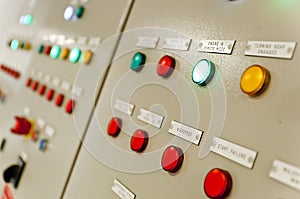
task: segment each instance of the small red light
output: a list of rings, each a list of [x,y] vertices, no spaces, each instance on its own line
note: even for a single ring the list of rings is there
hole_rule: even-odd
[[[60,94],[58,95],[57,96],[55,102],[56,106],[60,107],[62,104],[64,99],[64,95]]]
[[[70,114],[72,113],[74,108],[75,104],[74,100],[72,100],[70,99],[67,103],[65,109],[66,112]]]
[[[134,151],[139,152],[143,152],[145,149],[148,143],[149,138],[148,137],[148,133],[144,131],[140,130],[136,130],[132,136],[131,139],[130,146],[131,144],[131,149]]]
[[[162,156],[161,163],[162,166],[164,170],[170,172],[170,173],[174,173],[178,171],[181,167],[184,159],[183,151],[179,148],[174,146],[169,146],[164,152]]]
[[[39,82],[38,81],[34,81],[31,85],[32,90],[35,91],[36,91],[39,85]]]
[[[28,78],[26,82],[26,86],[29,87],[31,86],[32,80],[31,78]]]
[[[218,199],[222,198],[222,199],[226,198],[229,194],[231,190],[232,184],[232,179],[230,175],[227,171],[216,168],[209,171],[209,172],[206,177],[204,183],[204,189],[205,193],[209,198],[214,199]]]
[[[172,73],[175,67],[176,62],[174,58],[170,56],[166,55],[162,57],[159,61],[157,68],[157,73],[158,75],[163,77],[165,78],[169,77]]]
[[[49,89],[51,90],[48,90],[46,97],[48,101],[51,101],[53,98],[54,94],[54,90],[53,89]]]
[[[119,133],[121,129],[122,124],[122,120],[119,118],[113,117],[110,121],[108,125],[107,130],[108,135],[115,137],[118,136]]]
[[[45,85],[41,85],[39,89],[39,93],[42,97],[43,96],[46,90],[46,86]]]
[[[52,47],[53,46],[48,45],[50,46],[46,46],[44,49],[44,54],[49,55],[50,55],[50,54]]]

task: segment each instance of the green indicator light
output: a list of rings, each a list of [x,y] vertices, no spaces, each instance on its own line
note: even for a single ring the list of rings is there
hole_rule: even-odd
[[[77,48],[73,48],[75,49],[72,49],[71,53],[70,51],[69,60],[73,63],[74,63],[78,62],[81,54],[81,50]]]
[[[31,25],[33,20],[33,16],[30,14],[28,14],[24,16],[23,20],[23,24],[26,25]]]
[[[192,81],[201,86],[205,86],[210,82],[213,77],[215,73],[215,65],[210,61],[205,59],[201,59],[203,60],[198,61],[195,65],[192,72]]]
[[[60,47],[55,45],[56,46],[53,46],[51,50],[50,55],[53,59],[57,59],[59,57],[61,50],[61,48]]]
[[[38,54],[39,52],[40,54],[44,52],[44,45],[40,45],[38,50]]]
[[[19,41],[15,39],[14,40],[13,39],[11,43],[11,47],[14,51],[15,50],[19,48]]]
[[[84,10],[85,10],[83,6],[79,6],[76,12],[76,14],[77,18],[81,18],[83,16]]]
[[[20,49],[24,49],[25,45],[26,44],[22,42],[20,45]]]
[[[145,63],[146,59],[146,56],[142,53],[139,52],[135,53],[135,54],[132,59],[131,65],[131,69],[135,71],[140,71]]]

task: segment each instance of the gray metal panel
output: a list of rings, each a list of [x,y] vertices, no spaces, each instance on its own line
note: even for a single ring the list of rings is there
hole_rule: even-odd
[[[298,93],[299,88],[298,79],[299,70],[298,63],[300,58],[298,48],[292,60],[244,56],[248,40],[269,41],[292,41],[299,42],[299,1],[271,1],[265,0],[253,1],[186,0],[188,1],[136,1],[125,29],[129,30],[137,28],[141,29],[129,35],[125,33],[118,50],[120,56],[115,58],[97,105],[96,111],[70,181],[65,198],[119,198],[111,189],[114,178],[119,180],[140,198],[206,198],[203,189],[204,179],[209,170],[216,167],[229,171],[233,180],[233,186],[229,198],[242,198],[246,199],[259,198],[277,199],[282,198],[299,198],[300,192],[267,177],[274,159],[279,159],[300,167],[298,136],[299,122],[299,107],[297,103],[300,97]],[[159,166],[160,157],[156,157],[155,162],[147,162],[147,158],[150,154],[167,146],[174,137],[167,133],[171,120],[182,121],[182,115],[186,109],[195,109],[182,122],[205,131],[200,146],[191,145],[185,153],[185,159],[182,167],[176,175],[169,175],[160,168],[142,172],[152,164]],[[199,154],[212,132],[224,123],[220,137],[258,152],[258,156],[253,169],[246,168],[211,152],[203,158],[199,158]],[[252,64],[259,64],[267,68],[271,75],[271,83],[265,94],[251,99],[240,90],[240,78],[244,70]],[[135,50],[135,45],[139,36],[149,36],[160,37],[159,49],[163,44],[164,38],[177,36],[172,30],[177,31],[179,36],[193,39],[190,50],[186,52],[156,49]],[[217,64],[221,79],[215,78],[209,87],[210,92],[192,83],[191,76],[192,67],[198,60],[205,58]],[[223,39],[237,40],[232,55],[226,55],[196,52],[201,39]],[[130,136],[135,128],[141,128],[153,135],[144,153],[140,154],[133,153],[130,148]],[[163,54],[173,55],[177,60],[176,71],[170,78],[162,80],[156,74],[156,63]],[[163,128],[158,130],[136,119],[140,108],[151,109],[155,112],[165,116]],[[117,138],[112,138],[106,135],[106,126],[113,115],[123,119],[123,130]],[[127,100],[136,105],[133,115],[129,116],[114,110],[112,106],[117,98]],[[138,74],[129,69],[133,54],[138,51],[145,53],[147,57],[146,65]],[[192,86],[186,93],[195,92],[198,106],[193,106],[180,95],[181,86],[186,83]],[[161,34],[168,31],[142,29],[146,27],[155,27],[171,29],[169,33]],[[221,89],[215,89],[222,79],[225,89],[225,100]],[[222,115],[222,108],[226,109],[224,121],[217,115],[219,109]],[[196,112],[201,112],[198,126],[194,125]],[[170,82],[174,83],[179,90],[171,90]],[[176,81],[180,75],[184,76],[186,82]],[[214,104],[213,97],[221,99]],[[148,85],[142,85],[143,80]],[[177,145],[183,144],[178,140]],[[162,82],[166,84],[156,84]],[[143,160],[145,164],[142,168]]]

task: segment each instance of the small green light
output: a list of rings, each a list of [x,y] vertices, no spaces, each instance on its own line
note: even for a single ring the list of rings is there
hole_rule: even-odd
[[[145,63],[146,57],[143,53],[138,52],[136,53],[135,54],[132,59],[131,65],[131,69],[135,71],[140,71]]]
[[[19,41],[16,39],[15,39],[11,41],[11,47],[14,51],[15,50],[19,48]]]
[[[31,25],[33,20],[33,16],[30,14],[28,14],[24,16],[23,20],[23,24],[26,25]]]
[[[59,57],[61,50],[62,49],[58,46],[57,45],[53,46],[51,50],[50,55],[53,59],[57,59]]]
[[[69,60],[73,63],[74,63],[78,62],[81,54],[81,50],[77,48],[73,48],[71,52],[70,51]]]
[[[76,12],[76,14],[77,18],[81,18],[83,16],[84,10],[85,10],[83,6],[79,6]]]
[[[41,53],[39,54],[43,53],[44,49],[44,45],[40,45],[38,51],[38,53]]]

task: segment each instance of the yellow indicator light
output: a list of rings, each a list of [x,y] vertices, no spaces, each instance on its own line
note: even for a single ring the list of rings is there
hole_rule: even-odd
[[[257,96],[264,92],[266,89],[270,81],[270,74],[268,70],[261,66],[257,65],[252,65],[245,70],[241,78],[240,85],[242,91],[250,96]]]
[[[66,60],[68,58],[70,51],[68,48],[64,48],[61,53],[60,56],[62,60]]]
[[[92,56],[92,51],[91,50],[87,50],[84,55],[83,59],[83,63],[85,64],[89,64],[91,60]]]

